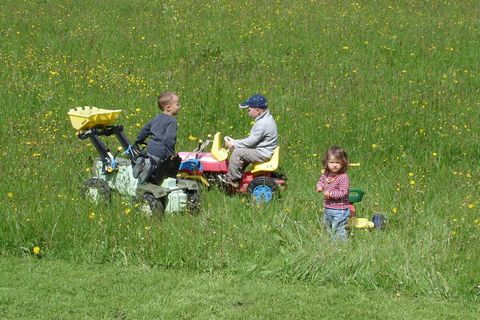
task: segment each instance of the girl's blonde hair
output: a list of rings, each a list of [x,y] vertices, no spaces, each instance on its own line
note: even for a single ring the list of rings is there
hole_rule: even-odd
[[[338,172],[341,173],[345,173],[348,169],[349,163],[348,156],[345,150],[342,148],[338,146],[331,146],[325,153],[323,158],[322,163],[324,169],[327,173],[331,171],[328,168],[328,161],[330,157],[334,157],[336,159],[341,160],[342,164],[343,164],[342,169]]]
[[[157,102],[159,109],[163,111],[164,109],[171,101],[176,95],[174,92],[167,91],[159,95],[157,99]]]

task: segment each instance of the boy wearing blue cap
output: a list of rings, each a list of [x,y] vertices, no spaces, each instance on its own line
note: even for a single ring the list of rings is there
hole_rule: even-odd
[[[226,146],[233,149],[229,162],[229,171],[225,176],[226,182],[237,189],[240,180],[247,165],[254,162],[264,162],[269,160],[272,156],[278,144],[277,139],[277,129],[275,121],[273,117],[269,112],[267,99],[263,96],[259,94],[255,94],[238,106],[241,108],[246,108],[250,117],[254,120],[254,124],[251,129],[249,136],[243,139],[231,139],[226,142]]]

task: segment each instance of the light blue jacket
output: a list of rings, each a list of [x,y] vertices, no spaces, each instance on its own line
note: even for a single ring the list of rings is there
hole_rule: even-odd
[[[240,140],[235,140],[234,145],[235,148],[244,148],[255,149],[264,157],[268,159],[272,157],[274,151],[278,144],[277,137],[277,129],[275,121],[273,117],[267,109],[263,114],[257,117],[248,137]]]

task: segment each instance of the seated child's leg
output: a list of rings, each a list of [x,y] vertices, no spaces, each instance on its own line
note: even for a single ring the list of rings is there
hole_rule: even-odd
[[[181,158],[177,155],[176,155],[172,157],[174,158],[169,158],[169,159],[165,161],[166,169],[165,169],[167,177],[175,178],[176,177],[179,170],[179,167],[181,162]]]
[[[236,181],[240,180],[243,173],[243,171],[244,163],[242,158],[240,155],[242,149],[235,148],[237,149],[234,149],[231,156],[229,160],[229,171],[227,175],[227,179],[231,181]]]
[[[245,167],[249,164],[253,162],[262,162],[268,160],[264,157],[260,155],[258,151],[254,149],[240,148],[235,148],[230,158],[229,163],[229,172],[227,175],[227,179],[230,179],[230,181],[236,181],[240,180],[244,171]]]

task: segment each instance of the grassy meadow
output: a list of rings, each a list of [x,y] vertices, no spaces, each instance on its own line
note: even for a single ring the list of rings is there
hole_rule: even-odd
[[[478,308],[480,297],[480,147],[479,143],[480,105],[480,4],[476,1],[206,1],[75,1],[5,0],[0,3],[0,124],[0,174],[0,258],[20,264],[35,261],[47,267],[53,262],[74,266],[100,265],[109,270],[166,270],[198,276],[210,274],[247,279],[248,283],[266,286],[268,282],[317,287],[324,286],[378,296],[411,297],[459,302],[467,313]],[[111,203],[95,205],[83,199],[80,190],[97,153],[91,144],[77,138],[66,113],[72,108],[86,105],[110,109],[123,109],[119,122],[132,140],[142,125],[157,113],[156,96],[167,89],[179,93],[181,101],[177,151],[189,151],[208,135],[220,131],[233,137],[245,136],[251,127],[246,112],[239,109],[237,104],[257,91],[266,95],[278,125],[282,170],[288,177],[288,188],[279,200],[267,206],[256,206],[246,197],[230,197],[215,189],[202,192],[202,208],[198,215],[173,214],[157,220],[143,216],[130,200],[116,196]],[[388,227],[382,232],[355,230],[345,245],[332,243],[319,224],[323,200],[314,187],[320,173],[322,153],[334,143],[347,149],[351,161],[361,164],[349,170],[352,186],[363,189],[367,194],[357,208],[359,216],[368,217],[379,211],[388,217]],[[119,144],[112,137],[108,146],[114,150]],[[5,275],[16,272],[1,263]],[[11,309],[7,309],[6,318],[18,318]]]

